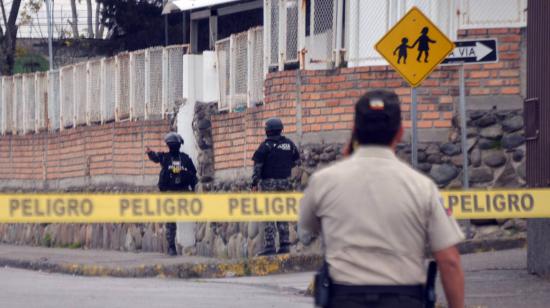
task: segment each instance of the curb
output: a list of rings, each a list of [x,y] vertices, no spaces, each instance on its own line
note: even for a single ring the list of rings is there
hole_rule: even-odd
[[[185,279],[258,276],[309,271],[316,271],[321,265],[323,259],[321,255],[312,254],[306,255],[282,255],[259,257],[243,260],[232,260],[201,263],[186,262],[166,265],[161,264],[143,265],[127,267],[120,267],[93,265],[85,264],[57,263],[46,260],[28,261],[5,258],[0,258],[0,266],[56,273],[93,277],[144,278],[159,277]],[[507,239],[470,240],[459,245],[460,254],[465,254],[521,248],[526,248],[528,239],[522,237]]]
[[[101,266],[84,264],[56,263],[46,261],[25,261],[6,258],[0,258],[0,266],[48,272],[92,277],[96,277],[147,278],[156,277],[185,279],[237,277],[248,276],[262,276],[276,274],[311,271],[317,270],[322,262],[322,257],[318,255],[283,255],[279,256],[258,257],[250,259],[235,261],[202,263],[185,263],[165,265],[159,264],[124,267]]]
[[[457,246],[461,254],[469,254],[474,253],[495,251],[512,249],[521,248],[527,248],[527,238],[524,236],[520,236],[511,238],[503,239],[489,239],[469,240],[462,243]]]

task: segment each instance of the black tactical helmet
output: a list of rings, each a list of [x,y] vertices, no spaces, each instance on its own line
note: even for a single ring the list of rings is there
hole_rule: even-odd
[[[268,131],[282,131],[283,129],[283,125],[282,121],[278,118],[271,118],[267,120],[265,124],[265,130]]]
[[[164,140],[166,144],[175,143],[182,145],[184,144],[184,141],[182,137],[178,134],[174,132],[169,132],[171,133],[166,134]]]

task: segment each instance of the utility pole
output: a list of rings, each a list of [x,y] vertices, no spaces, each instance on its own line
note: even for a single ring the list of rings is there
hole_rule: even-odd
[[[53,30],[53,25],[52,14],[53,8],[51,0],[45,0],[46,4],[47,15],[48,35],[48,39],[49,61],[49,69],[51,72],[54,68],[53,63],[53,48],[52,44]]]

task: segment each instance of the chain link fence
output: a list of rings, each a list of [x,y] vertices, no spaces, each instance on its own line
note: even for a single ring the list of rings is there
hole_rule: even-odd
[[[146,79],[148,82],[148,86],[145,90],[146,104],[146,118],[157,117],[162,117],[163,115],[162,105],[163,93],[163,48],[152,48],[147,51],[146,56],[146,65],[145,69]]]
[[[333,67],[335,60],[336,51],[343,47],[337,44],[336,25],[338,21],[337,10],[339,5],[342,6],[341,12],[343,12],[344,0],[264,0],[266,33],[264,53],[268,68],[283,70],[286,65],[293,65],[301,61],[300,56],[302,49],[305,53],[304,69],[324,69]]]
[[[279,11],[280,5],[279,0],[265,0],[264,6],[267,11],[265,24],[269,30],[268,32],[269,43],[266,50],[266,57],[268,60],[269,66],[278,66],[279,60],[279,26],[280,22]]]
[[[263,100],[264,64],[263,44],[264,40],[263,33],[263,29],[260,27],[251,29],[246,32],[232,35],[228,38],[216,42],[216,53],[220,98],[218,108],[220,110],[239,110],[259,103]]]
[[[242,108],[247,106],[248,78],[248,32],[244,32],[232,36],[233,43],[231,50],[231,60],[230,80],[232,103],[232,109]]]
[[[187,52],[187,47],[183,45],[178,46],[172,46],[165,49],[167,61],[167,82],[163,84],[168,85],[167,96],[163,110],[164,113],[171,113],[176,105],[181,104],[183,99],[183,57]]]
[[[263,102],[264,84],[264,74],[263,51],[263,28],[256,28],[249,31],[250,38],[250,43],[249,47],[251,60],[250,73],[249,75],[251,79],[249,83],[251,85],[249,89],[250,97],[249,106],[258,104]]]
[[[145,90],[146,86],[145,69],[145,51],[139,51],[131,54],[131,77],[130,82],[131,94],[130,96],[132,105],[130,112],[132,119],[143,119],[145,114]]]
[[[57,71],[0,77],[0,134],[38,132],[46,129],[50,130],[67,129],[82,125],[88,125],[113,121],[155,118],[163,118],[183,101],[183,57],[188,51],[186,45],[159,47],[119,55],[115,57],[85,62],[63,67]],[[246,71],[244,71],[245,80],[237,86],[242,96],[246,105],[247,90]],[[247,41],[245,35],[242,50],[247,51]],[[239,71],[246,63],[246,56],[244,62],[239,62]]]
[[[468,29],[477,28],[512,27],[525,27],[527,20],[527,0],[454,0],[459,1],[460,23],[460,27]]]
[[[227,38],[216,42],[215,46],[217,62],[218,76],[219,89],[220,93],[220,98],[218,104],[218,110],[230,110],[230,102],[231,98],[230,85],[231,49],[230,43],[232,38]]]
[[[115,119],[119,121],[127,119],[130,117],[130,57],[129,53],[124,53],[116,56],[116,104]]]

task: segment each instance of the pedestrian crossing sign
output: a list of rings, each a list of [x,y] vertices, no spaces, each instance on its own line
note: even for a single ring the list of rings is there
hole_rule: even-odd
[[[414,7],[389,30],[374,47],[402,77],[413,87],[419,86],[424,79],[428,77],[433,70],[454,50],[454,44],[429,18],[424,15],[420,9]]]

